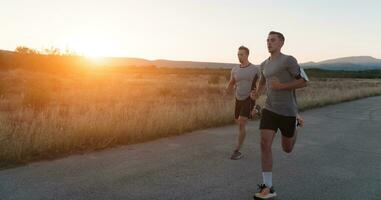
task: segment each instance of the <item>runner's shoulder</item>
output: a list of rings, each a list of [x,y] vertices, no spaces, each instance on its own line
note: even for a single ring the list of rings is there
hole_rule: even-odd
[[[234,65],[231,70],[231,72],[233,72],[240,68],[240,66],[238,65]]]
[[[268,62],[269,58],[266,58],[259,66],[263,67],[261,66],[263,66]]]
[[[265,65],[266,65],[267,61],[268,63],[269,58],[267,58],[257,67],[261,70],[263,70]]]
[[[248,66],[255,69],[259,69],[259,67],[261,66],[250,63],[250,66]]]
[[[287,63],[291,63],[292,64],[297,63],[297,60],[294,56],[290,55],[283,54],[285,59],[286,64]]]
[[[251,68],[253,73],[259,73],[260,69],[260,65],[256,65],[251,63],[249,67]]]

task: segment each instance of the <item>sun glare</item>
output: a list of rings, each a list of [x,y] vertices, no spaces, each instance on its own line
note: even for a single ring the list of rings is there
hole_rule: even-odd
[[[64,43],[65,48],[76,53],[80,55],[82,55],[92,60],[97,60],[103,58],[101,57],[106,57],[115,56],[116,48],[115,42],[114,42],[109,38],[102,37],[98,36],[95,36],[91,34],[87,34],[87,36],[78,36],[65,39],[63,43]]]

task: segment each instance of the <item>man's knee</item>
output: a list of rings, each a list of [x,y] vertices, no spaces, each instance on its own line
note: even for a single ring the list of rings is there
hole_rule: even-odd
[[[271,141],[269,139],[261,138],[261,140],[260,144],[262,152],[267,152],[271,151]]]
[[[241,117],[241,116],[237,119],[237,123],[241,126],[239,127],[244,127],[245,126],[247,122],[247,118]]]
[[[285,153],[291,153],[293,150],[295,142],[296,136],[295,134],[293,137],[289,138],[283,136],[282,139],[282,148]]]
[[[271,130],[261,130],[261,142],[260,140],[261,151],[265,153],[271,152],[272,141],[274,137],[275,133],[275,131]]]
[[[293,149],[292,145],[291,147],[286,145],[285,144],[282,148],[285,153],[291,153]]]

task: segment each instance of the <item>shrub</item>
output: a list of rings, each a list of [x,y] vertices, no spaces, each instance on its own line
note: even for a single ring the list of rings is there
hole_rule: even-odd
[[[220,76],[216,75],[210,75],[208,81],[209,84],[218,84],[220,80]]]

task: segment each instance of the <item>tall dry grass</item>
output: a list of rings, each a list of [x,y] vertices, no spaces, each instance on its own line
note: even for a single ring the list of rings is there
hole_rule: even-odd
[[[127,74],[91,72],[80,75],[76,74],[61,76],[20,70],[0,71],[0,166],[23,163],[42,158],[52,158],[76,152],[82,152],[105,148],[119,144],[127,144],[141,142],[162,137],[181,134],[193,130],[233,123],[234,96],[223,97],[222,90],[226,84],[226,77],[213,75]],[[328,79],[311,81],[309,87],[298,91],[299,104],[302,109],[368,96],[381,94],[381,80]]]

